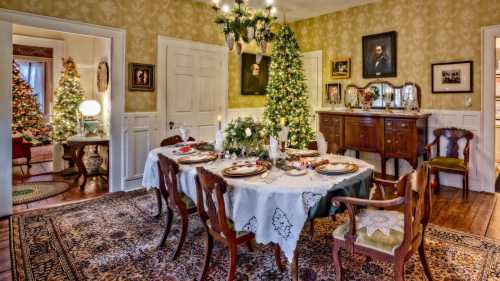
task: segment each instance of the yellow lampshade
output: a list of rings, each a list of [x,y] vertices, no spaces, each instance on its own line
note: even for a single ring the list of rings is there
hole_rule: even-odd
[[[94,117],[98,115],[101,111],[101,107],[98,101],[94,100],[84,100],[79,106],[79,110],[82,114],[83,116],[90,117]]]

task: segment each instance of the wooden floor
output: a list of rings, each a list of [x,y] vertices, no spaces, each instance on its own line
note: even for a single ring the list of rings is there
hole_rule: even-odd
[[[464,201],[460,190],[452,188],[447,188],[443,187],[439,194],[434,194],[433,198],[432,223],[445,227],[488,237],[493,239],[500,240],[500,194],[491,194],[471,192],[469,200]],[[14,213],[23,212],[33,208],[47,207],[56,204],[61,204],[94,197],[99,196],[107,192],[107,188],[100,187],[93,182],[89,182],[82,193],[76,185],[71,189],[65,193],[55,197],[35,203],[22,205],[14,207]],[[8,219],[0,219],[0,280],[11,280],[11,273],[9,239],[9,226]],[[27,180],[51,180],[55,178],[62,179],[51,175],[43,175],[41,176],[31,177]],[[16,180],[20,180],[19,176]]]

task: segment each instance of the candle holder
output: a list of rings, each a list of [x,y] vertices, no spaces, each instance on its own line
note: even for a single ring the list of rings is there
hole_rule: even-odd
[[[389,113],[393,112],[392,111],[390,107],[390,106],[392,102],[393,94],[392,88],[386,88],[383,93],[384,110],[385,112]]]

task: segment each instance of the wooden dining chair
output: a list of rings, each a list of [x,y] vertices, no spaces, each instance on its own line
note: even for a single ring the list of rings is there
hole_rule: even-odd
[[[181,137],[182,136],[177,135],[173,135],[175,136],[168,137],[162,140],[160,144],[161,147],[165,146],[176,145],[174,144],[182,143],[183,141]],[[190,137],[189,136],[188,141],[194,141],[196,140],[192,137]]]
[[[167,203],[166,226],[159,247],[163,247],[171,228],[174,210],[181,216],[181,235],[176,249],[173,256],[174,261],[179,255],[185,240],[188,228],[189,219],[189,215],[196,212],[196,205],[192,200],[178,189],[177,178],[179,171],[179,166],[175,161],[161,154],[157,155],[159,159],[158,163],[160,172],[160,190],[163,197]]]
[[[427,146],[427,154],[429,161],[430,159],[431,172],[435,177],[437,187],[436,191],[439,191],[440,187],[439,171],[448,173],[459,174],[463,176],[463,186],[462,194],[463,198],[468,198],[469,192],[469,158],[470,142],[473,138],[474,134],[468,130],[451,127],[452,128],[442,128],[434,130],[435,140]],[[440,141],[441,137],[445,137],[448,142],[445,154],[442,156],[440,152]],[[467,140],[463,152],[463,159],[459,159],[459,146],[458,141],[464,138]],[[432,150],[433,146],[436,146],[436,153],[435,157],[432,157]]]
[[[182,138],[178,135],[174,135],[174,136],[169,137],[162,140],[160,144],[161,147],[166,146],[174,145],[183,142]],[[160,188],[155,188],[156,198],[157,196],[158,214],[155,216],[158,218],[161,216],[162,212],[162,196]],[[189,136],[188,141],[194,141],[195,139]]]
[[[251,240],[254,239],[254,234],[250,232],[236,232],[234,228],[234,224],[226,215],[226,209],[224,201],[224,194],[228,193],[228,188],[227,184],[223,178],[208,171],[202,167],[198,167],[196,180],[197,184],[197,207],[199,215],[206,229],[205,254],[205,258],[202,270],[200,276],[200,281],[205,280],[207,275],[214,239],[224,244],[229,250],[229,264],[227,280],[232,281],[235,277],[237,261],[237,246],[243,243],[245,243],[251,252],[252,251]],[[277,243],[274,247],[274,251],[277,267],[281,272],[283,268],[281,262],[281,251]]]
[[[424,244],[424,235],[426,227],[429,221],[431,205],[429,186],[429,165],[425,162],[417,171],[401,177],[399,181],[392,183],[394,192],[392,199],[378,200],[368,200],[350,197],[335,197],[331,201],[346,204],[350,220],[333,230],[334,244],[332,253],[335,267],[337,281],[342,280],[342,270],[339,252],[341,248],[347,250],[350,254],[357,253],[392,263],[394,267],[395,281],[404,281],[404,266],[406,261],[410,259],[414,252],[418,250],[424,273],[428,280],[433,280],[425,255]],[[378,209],[365,209],[360,212],[356,212],[356,206],[374,207]],[[383,185],[377,185],[385,199],[388,195]],[[386,210],[400,207],[404,209],[402,213],[396,210]],[[416,198],[412,197],[416,193]]]

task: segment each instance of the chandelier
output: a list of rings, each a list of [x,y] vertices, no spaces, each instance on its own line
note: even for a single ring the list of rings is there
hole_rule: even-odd
[[[274,35],[271,31],[271,25],[277,18],[274,16],[276,12],[276,8],[272,6],[274,0],[266,0],[266,5],[265,9],[251,9],[248,5],[248,0],[236,0],[231,9],[228,5],[219,6],[220,0],[213,0],[213,7],[217,13],[215,21],[223,30],[225,37],[225,41],[230,51],[234,49],[239,56],[242,51],[242,44],[251,42],[255,40],[256,44],[260,49],[259,57],[267,51],[267,44],[273,40]],[[218,13],[221,9],[222,13]]]

